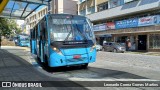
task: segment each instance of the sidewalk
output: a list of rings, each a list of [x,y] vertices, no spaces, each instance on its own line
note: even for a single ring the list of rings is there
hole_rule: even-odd
[[[144,52],[132,51],[127,51],[126,53],[134,54],[147,55],[156,56],[160,56],[160,52]]]

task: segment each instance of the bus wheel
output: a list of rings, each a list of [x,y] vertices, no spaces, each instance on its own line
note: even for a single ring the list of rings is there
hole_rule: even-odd
[[[82,69],[87,69],[88,65],[88,63],[81,66]]]
[[[45,56],[44,60],[46,60],[44,62],[47,67],[48,65],[48,58],[45,54],[44,58]]]
[[[40,58],[37,56],[37,62],[41,67],[43,64],[41,62]]]
[[[40,62],[40,59],[37,54],[37,61]]]

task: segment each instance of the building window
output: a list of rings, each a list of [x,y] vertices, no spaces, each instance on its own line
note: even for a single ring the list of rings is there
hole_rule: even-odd
[[[108,2],[104,2],[106,3],[103,3],[99,5],[98,6],[98,11],[102,11],[108,9]]]
[[[91,14],[95,12],[95,8],[93,7],[91,7],[86,10],[88,10],[88,14]]]
[[[124,0],[110,0],[109,5],[110,3],[110,8],[113,8],[124,4]]]
[[[36,14],[34,19],[36,20]]]
[[[79,0],[80,3],[84,2],[86,0]]]
[[[86,9],[80,11],[80,15],[85,16],[86,14]]]
[[[160,34],[150,34],[149,39],[149,48],[152,49],[160,49]]]

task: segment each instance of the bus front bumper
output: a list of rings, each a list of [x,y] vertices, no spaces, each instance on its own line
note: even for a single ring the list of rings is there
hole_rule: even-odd
[[[96,50],[95,50],[92,52],[80,55],[82,57],[78,59],[74,59],[74,57],[73,59],[74,55],[70,55],[66,56],[58,54],[55,52],[53,52],[50,56],[48,63],[49,66],[52,67],[67,66],[82,65],[88,63],[90,63],[95,62],[96,58]]]

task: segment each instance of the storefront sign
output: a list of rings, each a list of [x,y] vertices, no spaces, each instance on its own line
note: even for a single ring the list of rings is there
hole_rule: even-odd
[[[157,20],[157,16],[149,16],[147,17],[139,18],[138,26],[146,26],[153,25],[157,24],[158,18]]]
[[[157,24],[160,24],[160,15],[157,15]]]
[[[99,25],[94,25],[93,28],[94,31],[102,31],[106,30],[106,24],[97,24]]]
[[[99,30],[106,30],[106,25],[104,24],[100,25],[99,26]]]
[[[115,29],[115,23],[113,22],[109,22],[105,25],[108,27],[105,28],[110,29]]]
[[[116,21],[115,23],[116,29],[129,28],[133,27],[137,27],[138,25],[138,18],[133,18],[131,19],[119,21]]]
[[[98,31],[99,27],[100,26],[94,25],[93,27],[93,31]]]

